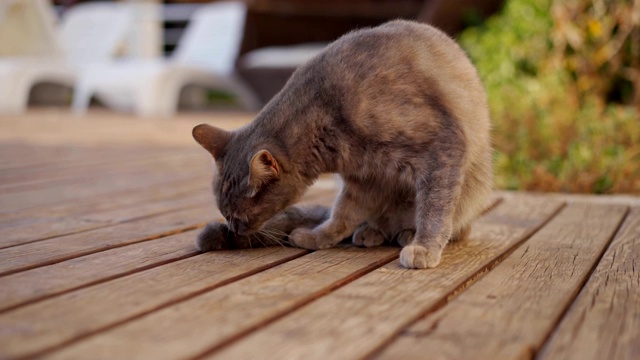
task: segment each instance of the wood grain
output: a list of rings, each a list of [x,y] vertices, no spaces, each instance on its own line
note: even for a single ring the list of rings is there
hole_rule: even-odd
[[[200,176],[190,179],[177,178],[170,176],[163,176],[163,180],[153,186],[139,185],[124,189],[119,189],[103,194],[92,195],[77,199],[36,206],[26,209],[0,212],[0,228],[5,229],[40,220],[76,216],[134,206],[143,202],[155,199],[170,198],[192,190],[205,184]]]
[[[515,201],[503,202],[473,225],[469,239],[465,242],[449,245],[444,252],[442,262],[437,268],[428,270],[407,270],[400,267],[397,261],[378,269],[285,317],[249,335],[219,352],[211,354],[212,358],[332,359],[347,359],[360,358],[369,354],[411,322],[442,301],[454,291],[485,269],[505,252],[526,238],[558,211],[561,203],[522,198]]]
[[[196,169],[197,164],[201,163],[201,154],[194,151],[187,152],[183,150],[167,154],[150,154],[146,157],[140,158],[136,156],[130,156],[128,161],[119,161],[102,165],[95,165],[96,159],[86,159],[86,164],[68,169],[54,169],[22,174],[4,170],[0,179],[0,194],[6,194],[12,192],[23,192],[44,187],[74,184],[87,184],[105,177],[119,177],[128,176],[145,172],[161,172],[170,173],[179,169],[191,168]]]
[[[640,208],[632,208],[625,222],[582,291],[563,319],[559,326],[554,332],[538,358],[547,359],[640,359]]]
[[[218,211],[213,208],[213,203],[205,206],[178,211],[89,231],[8,248],[0,249],[0,276],[30,269],[113,248],[169,235],[193,229],[202,226],[213,218],[220,216]]]
[[[254,250],[226,251],[208,253],[167,264],[161,267],[152,269],[79,290],[53,298],[15,309],[7,313],[0,314],[0,358],[32,356],[134,318],[223,285],[300,256],[306,254],[306,250],[287,248],[263,248]]]
[[[22,304],[28,303],[74,289],[107,280],[126,275],[194,255],[198,253],[195,247],[195,240],[198,230],[160,238],[150,241],[113,249],[18,273],[11,275],[0,277],[0,311],[4,311]]]
[[[236,128],[246,124],[254,118],[255,114],[240,112],[225,112],[221,111],[183,114],[170,119],[148,119],[151,121],[142,121],[134,116],[106,111],[91,111],[86,118],[82,119],[73,118],[67,109],[60,110],[47,109],[40,111],[31,111],[23,115],[12,117],[0,116],[0,141],[4,143],[27,141],[31,144],[39,146],[68,146],[80,147],[131,146],[157,148],[161,148],[185,146],[195,146],[191,133],[192,128],[199,123],[210,123],[228,130]]]
[[[70,185],[61,185],[36,189],[23,192],[19,192],[4,194],[0,195],[0,208],[3,211],[14,211],[42,205],[54,204],[60,201],[71,201],[88,196],[103,195],[114,191],[127,189],[138,186],[155,186],[164,182],[163,177],[158,174],[151,174],[147,172],[125,177],[106,177],[95,181],[82,187]],[[193,178],[192,174],[186,173],[180,173],[175,178],[187,181]]]
[[[398,248],[381,248],[363,249],[348,247],[315,252],[239,281],[154,313],[86,340],[47,357],[54,359],[82,359],[90,352],[93,359],[127,358],[131,354],[136,354],[136,359],[181,358],[191,358],[222,344],[279,317],[369,271],[397,258]]]
[[[130,160],[148,158],[155,156],[167,154],[174,154],[184,149],[177,147],[149,147],[132,145],[122,146],[107,145],[103,146],[79,146],[71,144],[59,144],[51,146],[30,144],[29,134],[22,134],[25,138],[12,142],[5,142],[0,145],[0,154],[4,155],[0,161],[0,169],[4,170],[0,177],[0,181],[5,179],[3,175],[11,176],[16,175],[36,175],[42,172],[64,171],[78,167],[83,167],[88,164],[103,165],[121,162],[125,163]],[[50,134],[54,136],[55,132]]]
[[[536,352],[577,293],[619,226],[627,210],[625,206],[609,206],[576,203],[569,205],[549,223],[490,272],[445,306],[409,328],[377,357],[383,359],[416,358],[418,354],[427,354],[436,359],[448,358],[501,359],[530,358]]]
[[[210,205],[214,200],[203,187],[194,194],[184,194],[180,197],[166,200],[152,201],[129,207],[83,215],[79,217],[55,218],[44,219],[40,221],[15,227],[10,227],[0,241],[0,249],[71,234],[75,234],[109,226],[113,224],[122,223],[191,208],[201,208]]]

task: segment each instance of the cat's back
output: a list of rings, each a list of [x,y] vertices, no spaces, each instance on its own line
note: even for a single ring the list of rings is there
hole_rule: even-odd
[[[349,80],[371,81],[382,80],[412,80],[416,83],[427,78],[435,83],[465,82],[473,88],[477,87],[482,88],[475,69],[462,49],[448,35],[429,25],[403,20],[396,20],[377,27],[354,31],[343,36],[328,47],[319,61],[319,65],[329,78],[338,82],[359,87],[357,83],[349,83]]]
[[[432,120],[444,111],[454,118],[466,134],[478,134],[471,148],[482,143],[488,144],[489,116],[485,93],[475,68],[461,48],[447,35],[433,27],[409,21],[396,20],[377,27],[351,32],[330,45],[324,53],[309,65],[309,70],[314,76],[323,78],[335,99],[341,103],[343,112],[354,125],[369,136],[379,136],[384,140],[390,140],[400,133],[425,134],[431,132]]]

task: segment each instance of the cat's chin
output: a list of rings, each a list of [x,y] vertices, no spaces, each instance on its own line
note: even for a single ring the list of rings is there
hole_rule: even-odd
[[[234,233],[239,236],[246,237],[250,237],[248,236],[254,235],[259,233],[259,230],[257,229],[242,229],[240,230],[234,232]]]

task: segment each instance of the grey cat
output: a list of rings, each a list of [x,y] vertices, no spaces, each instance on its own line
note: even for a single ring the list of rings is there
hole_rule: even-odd
[[[404,246],[400,254],[400,263],[406,268],[429,268],[437,266],[447,241],[465,238],[473,219],[479,215],[492,185],[492,171],[489,112],[484,90],[474,67],[456,43],[443,33],[430,26],[407,21],[393,21],[378,27],[351,32],[328,46],[325,50],[296,71],[281,92],[261,111],[253,122],[238,130],[229,132],[204,124],[194,127],[193,136],[216,160],[218,174],[214,180],[214,190],[219,208],[228,223],[210,223],[199,236],[198,245],[201,250],[251,246],[253,240],[269,244],[286,240],[292,245],[308,249],[329,248],[351,235],[354,244],[369,247],[394,239]],[[322,173],[338,173],[344,184],[331,211],[318,207],[290,207]]]

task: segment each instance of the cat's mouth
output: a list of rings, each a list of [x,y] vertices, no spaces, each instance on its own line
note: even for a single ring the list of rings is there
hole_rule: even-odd
[[[249,226],[248,222],[237,218],[238,217],[235,217],[227,219],[227,223],[231,231],[236,234],[242,236],[247,236],[252,234],[256,232],[257,230]]]

